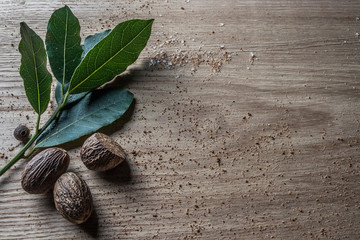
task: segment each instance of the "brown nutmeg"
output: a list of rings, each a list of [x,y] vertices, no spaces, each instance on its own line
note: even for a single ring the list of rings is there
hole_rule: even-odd
[[[126,156],[124,151],[121,146],[108,136],[104,134],[100,133],[95,133],[86,140],[83,145],[80,154],[81,154],[81,158],[86,167],[89,169],[97,171],[105,171],[111,169],[115,167],[125,160]]]
[[[68,220],[73,223],[80,224],[86,221],[91,215],[93,209],[93,205],[92,196],[90,190],[85,181],[75,174],[76,173],[68,172],[62,175],[56,182],[54,188],[53,194],[56,208],[61,215]]]
[[[25,191],[32,194],[38,194],[47,192],[51,188],[52,188],[57,179],[67,170],[70,160],[68,153],[64,149],[58,148],[50,148],[41,152],[36,155],[29,161],[24,170],[22,174],[22,186]]]
[[[24,142],[22,143],[26,143],[29,139],[30,131],[28,127],[24,125],[19,125],[19,126],[15,128],[14,133],[13,133],[15,138],[18,140]]]

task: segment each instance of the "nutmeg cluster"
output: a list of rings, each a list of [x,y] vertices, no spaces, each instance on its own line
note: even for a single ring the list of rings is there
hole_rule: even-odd
[[[39,153],[32,158],[26,166],[22,174],[22,186],[25,191],[32,194],[38,194],[47,192],[53,187],[53,195],[56,208],[59,213],[66,219],[75,224],[80,224],[84,222],[91,216],[93,208],[93,202],[91,192],[88,186],[84,180],[76,174],[72,172],[66,172],[70,162],[70,158],[65,149],[54,147],[45,150]],[[98,171],[105,171],[113,168],[117,166],[126,159],[126,155],[122,147],[107,135],[100,133],[95,133],[88,138],[82,146],[80,155],[83,162],[88,169]]]

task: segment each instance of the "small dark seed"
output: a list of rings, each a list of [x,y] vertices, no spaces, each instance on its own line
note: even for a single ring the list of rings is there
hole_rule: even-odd
[[[30,130],[26,127],[28,126],[23,125],[19,125],[14,131],[14,137],[18,140],[24,142],[22,143],[26,143],[29,139]]]

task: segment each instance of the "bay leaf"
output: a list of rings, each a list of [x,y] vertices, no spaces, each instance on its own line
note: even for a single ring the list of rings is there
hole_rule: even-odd
[[[109,29],[102,32],[93,34],[86,37],[83,43],[81,43],[81,46],[83,50],[81,57],[82,60],[89,50],[90,50],[100,41],[108,35],[111,31],[111,29]],[[62,84],[59,80],[58,82],[55,89],[55,97],[57,104],[60,104],[63,97],[66,92],[69,84],[65,84],[63,87]],[[67,100],[67,104],[69,104],[79,100],[87,94],[87,92],[83,92],[83,93],[69,95],[68,99]]]
[[[47,69],[47,59],[44,44],[42,40],[33,30],[29,28],[27,24],[21,21],[20,26],[21,40],[19,44],[19,51],[21,54],[21,59],[20,74],[23,79],[25,91],[28,99],[31,105],[37,113],[41,115],[46,109],[48,105],[50,98],[51,86],[52,78],[50,74]]]
[[[47,53],[52,71],[56,79],[62,84],[68,83],[70,80],[76,68],[80,63],[83,50],[80,44],[81,40],[80,33],[80,25],[78,20],[67,5],[66,6],[57,10],[52,14],[47,26],[46,41],[45,39]]]
[[[83,52],[81,58],[82,60],[89,50],[90,50],[100,41],[108,35],[111,31],[110,29],[109,29],[102,32],[87,36],[81,46],[83,48]],[[65,92],[67,91],[68,85],[67,83],[63,88],[61,83],[59,82],[58,82],[55,89],[55,97],[57,104],[60,104]],[[67,100],[67,104],[70,104],[77,101],[83,97],[88,93],[86,92],[81,92],[83,93],[69,95],[68,99]]]
[[[92,35],[87,36],[81,45],[83,49],[82,58],[83,59],[88,52],[99,42],[108,35],[111,31],[111,29],[109,29],[104,31],[103,31],[99,33],[96,33]]]
[[[145,46],[150,36],[153,19],[147,20],[134,19],[120,23],[103,39],[98,43],[89,51],[76,69],[70,81],[70,85],[69,89],[71,94],[90,91],[113,79],[117,75],[123,72],[130,64],[134,63]]]
[[[61,102],[63,97],[62,89],[62,86],[60,82],[57,82],[57,84],[55,90],[55,99],[58,105],[62,103]],[[67,104],[71,104],[79,100],[85,96],[88,92],[85,92],[77,94],[72,94],[68,96],[66,103]],[[64,89],[65,93],[67,91],[68,85],[69,84],[65,84]]]
[[[66,106],[60,114],[59,118],[51,123],[47,129],[40,135],[36,143],[36,147],[47,147],[54,146],[75,140],[85,135],[91,134],[99,129],[112,123],[123,115],[130,106],[133,100],[133,94],[127,90],[119,89],[100,89],[89,92],[86,96],[76,103]]]

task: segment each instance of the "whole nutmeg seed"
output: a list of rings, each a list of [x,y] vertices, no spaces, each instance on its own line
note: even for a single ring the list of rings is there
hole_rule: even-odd
[[[100,133],[95,133],[86,140],[83,145],[80,152],[82,161],[88,169],[99,171],[105,171],[111,169],[115,167],[125,160],[126,156],[124,151],[121,146],[108,136],[104,134]]]
[[[56,208],[61,215],[68,220],[73,223],[80,224],[86,221],[91,215],[93,209],[93,205],[92,196],[90,190],[85,181],[74,173],[70,172],[65,173],[56,181],[53,193]]]
[[[27,126],[23,125],[18,125],[20,126],[16,127],[13,134],[16,139],[25,143],[29,140],[30,131]]]
[[[25,191],[32,194],[38,194],[47,192],[51,188],[52,188],[57,179],[67,170],[70,160],[68,153],[64,149],[58,148],[50,148],[41,152],[36,155],[29,161],[24,170],[22,174],[22,186]]]

